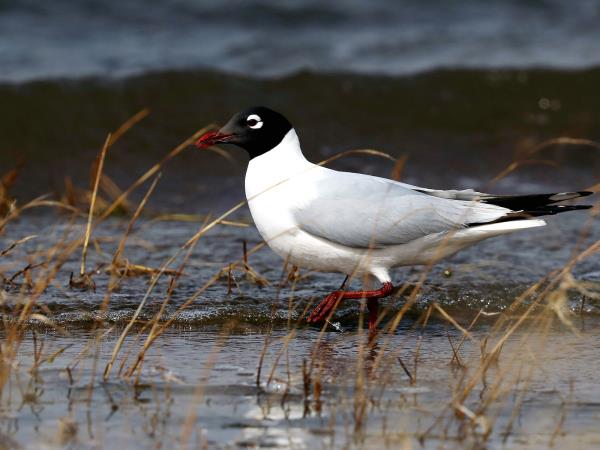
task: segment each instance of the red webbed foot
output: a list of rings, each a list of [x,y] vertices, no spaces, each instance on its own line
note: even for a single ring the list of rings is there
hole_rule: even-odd
[[[344,291],[334,291],[322,300],[312,311],[307,320],[308,323],[317,323],[327,319],[336,306],[338,302],[344,297]]]

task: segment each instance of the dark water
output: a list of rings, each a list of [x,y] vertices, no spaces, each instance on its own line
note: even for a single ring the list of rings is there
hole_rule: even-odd
[[[75,81],[50,81],[0,86],[0,167],[2,174],[20,161],[24,164],[12,192],[25,199],[50,191],[63,192],[65,176],[71,177],[78,186],[88,185],[90,167],[108,133],[145,107],[151,112],[109,151],[105,171],[123,189],[173,148],[205,124],[225,122],[234,112],[253,104],[265,104],[283,112],[297,128],[305,152],[314,162],[351,148],[376,148],[397,157],[408,156],[402,178],[414,184],[443,188],[474,188],[505,192],[534,192],[581,189],[597,183],[600,170],[599,148],[582,145],[552,145],[532,155],[526,154],[545,140],[562,136],[599,140],[600,120],[599,69],[580,71],[449,70],[404,77],[304,73],[275,80],[264,80],[207,72],[166,72],[113,81],[90,79]],[[162,181],[153,200],[178,212],[206,211],[208,204],[224,197],[230,202],[242,196],[242,181],[247,159],[241,150],[228,149],[237,162],[233,164],[216,155],[188,149],[164,168]],[[389,176],[391,165],[381,158],[353,156],[334,163],[334,167]],[[532,160],[492,187],[490,181],[516,159]]]
[[[0,4],[0,79],[18,81],[51,77],[114,76],[168,69],[208,68],[254,75],[280,76],[302,70],[403,74],[443,67],[533,67],[584,68],[600,63],[599,32],[600,6],[595,0],[561,0],[427,1],[411,0],[399,2],[393,0],[326,2],[313,0],[280,2],[271,0],[231,1],[220,2],[185,0],[151,1],[138,0],[116,1],[60,0],[49,3],[29,0],[4,0]]]

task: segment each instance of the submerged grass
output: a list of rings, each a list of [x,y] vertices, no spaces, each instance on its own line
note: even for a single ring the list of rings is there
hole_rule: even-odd
[[[0,423],[5,410],[11,413],[25,404],[36,405],[42,394],[41,368],[54,364],[66,348],[54,348],[52,335],[37,333],[40,325],[62,336],[71,331],[53,323],[52,313],[38,300],[42,293],[62,281],[56,279],[63,265],[81,249],[81,272],[70,280],[70,288],[93,289],[99,268],[89,270],[86,259],[97,226],[124,205],[134,191],[152,179],[135,211],[129,202],[124,209],[131,217],[105,270],[109,277],[99,309],[102,313],[109,309],[113,293],[132,276],[149,276],[148,287],[128,321],[121,326],[110,325],[97,317],[86,344],[62,371],[70,392],[74,385],[85,383],[88,409],[97,393],[115,384],[135,391],[152,383],[143,368],[148,357],[177,326],[177,318],[225,276],[229,292],[233,289],[232,271],[242,271],[246,282],[261,286],[271,285],[275,293],[272,316],[279,301],[287,301],[289,312],[284,330],[275,329],[273,320],[257,330],[264,336],[262,350],[255,355],[253,371],[257,398],[276,399],[285,417],[290,415],[295,402],[301,402],[302,417],[313,431],[329,438],[322,439],[323,447],[366,448],[423,446],[429,448],[483,448],[493,442],[510,442],[511,436],[526,435],[517,425],[537,373],[544,368],[543,349],[554,327],[560,324],[576,336],[579,332],[567,303],[568,294],[575,290],[591,301],[600,299],[600,290],[596,284],[577,280],[572,274],[576,265],[600,253],[600,240],[584,246],[583,236],[568,263],[527,288],[503,313],[480,310],[466,321],[435,301],[422,310],[414,308],[436,260],[422,270],[415,283],[405,283],[394,294],[394,303],[403,302],[401,309],[384,308],[378,320],[379,332],[368,337],[363,328],[365,305],[362,301],[356,333],[339,333],[355,344],[354,361],[346,361],[345,367],[330,367],[335,350],[330,344],[331,330],[342,329],[329,318],[310,344],[311,350],[298,362],[291,350],[305,328],[305,317],[315,299],[296,299],[296,287],[306,279],[284,261],[278,280],[270,282],[249,264],[249,256],[265,248],[264,242],[248,249],[245,240],[240,258],[216,269],[215,273],[169,315],[165,315],[195,247],[216,226],[246,226],[228,218],[246,204],[244,200],[215,218],[170,215],[167,219],[199,221],[198,229],[160,268],[152,268],[126,260],[125,247],[159,181],[161,168],[188,147],[207,127],[193,134],[144,173],[124,192],[108,181],[104,190],[112,193],[112,200],[101,200],[103,208],[97,209],[102,181],[110,179],[103,173],[110,147],[149,112],[144,109],[107,137],[95,166],[93,188],[85,196],[89,201],[84,233],[71,240],[64,235],[53,246],[35,251],[26,267],[13,267],[12,274],[2,273],[14,250],[36,239],[35,235],[24,236],[0,250],[0,281],[6,288],[0,291],[0,304],[3,308],[0,350]],[[209,379],[227,342],[240,325],[234,321],[222,326],[211,350],[203,356],[202,373],[188,398],[187,411],[178,431],[177,444],[180,448],[210,447],[209,440],[200,427],[199,411],[206,398]],[[72,200],[72,187],[62,202],[41,197],[21,206],[8,194],[18,169],[4,176],[0,185],[0,233],[30,209],[54,206],[72,214],[62,219],[70,229],[85,215]],[[432,323],[444,325],[448,348],[442,358],[455,375],[445,380],[447,391],[427,378],[428,366],[422,354]],[[59,446],[75,444],[82,430],[73,415],[66,415],[57,425],[55,444]],[[545,436],[547,446],[571,441],[565,437],[565,421],[573,402],[567,392],[552,432]],[[321,163],[325,164],[344,156],[360,154],[393,159],[392,177],[399,178],[406,159],[395,160],[383,152],[368,149],[343,152]],[[440,389],[442,402],[421,405],[415,400],[419,389]],[[422,418],[422,423],[390,423],[403,408]],[[600,147],[595,143],[558,139],[531,150],[530,155],[551,144],[573,144]],[[150,319],[140,317],[151,298],[161,305]],[[493,183],[532,160],[516,162],[494,178]],[[581,233],[585,236],[600,211],[596,206]],[[168,413],[154,415],[152,430],[158,429],[157,420],[169,421]],[[29,363],[30,386],[23,387],[23,368]],[[24,342],[33,341],[32,355],[23,354],[21,348]],[[159,407],[165,386],[153,387]],[[163,276],[169,280],[164,294],[156,291]],[[19,440],[19,433],[15,431],[2,441]],[[107,342],[113,347],[107,356],[100,356]],[[168,385],[181,383],[174,375],[167,376]],[[110,396],[113,413],[122,406]],[[158,447],[171,445],[155,435]],[[84,361],[91,361],[91,371],[81,369]],[[17,407],[14,398],[18,391],[22,405]],[[310,417],[320,418],[317,427]]]

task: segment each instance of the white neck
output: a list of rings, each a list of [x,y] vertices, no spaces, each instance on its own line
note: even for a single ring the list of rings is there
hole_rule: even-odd
[[[298,136],[292,127],[287,133],[279,144],[269,151],[252,159],[249,164],[254,166],[270,164],[281,163],[281,167],[277,168],[279,172],[287,168],[291,168],[298,163],[303,164],[308,162],[304,156],[301,149]]]
[[[268,188],[284,180],[313,166],[304,156],[301,149],[298,137],[293,127],[284,137],[278,145],[269,151],[252,159],[249,163],[246,174],[246,196],[254,194],[263,189]]]

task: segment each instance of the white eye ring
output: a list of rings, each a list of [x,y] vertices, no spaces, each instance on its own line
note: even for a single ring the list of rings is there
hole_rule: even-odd
[[[247,121],[249,127],[253,129],[260,129],[263,125],[262,119],[257,115],[256,114],[252,114],[247,117],[246,121]],[[251,120],[257,122],[252,125],[250,124]]]

